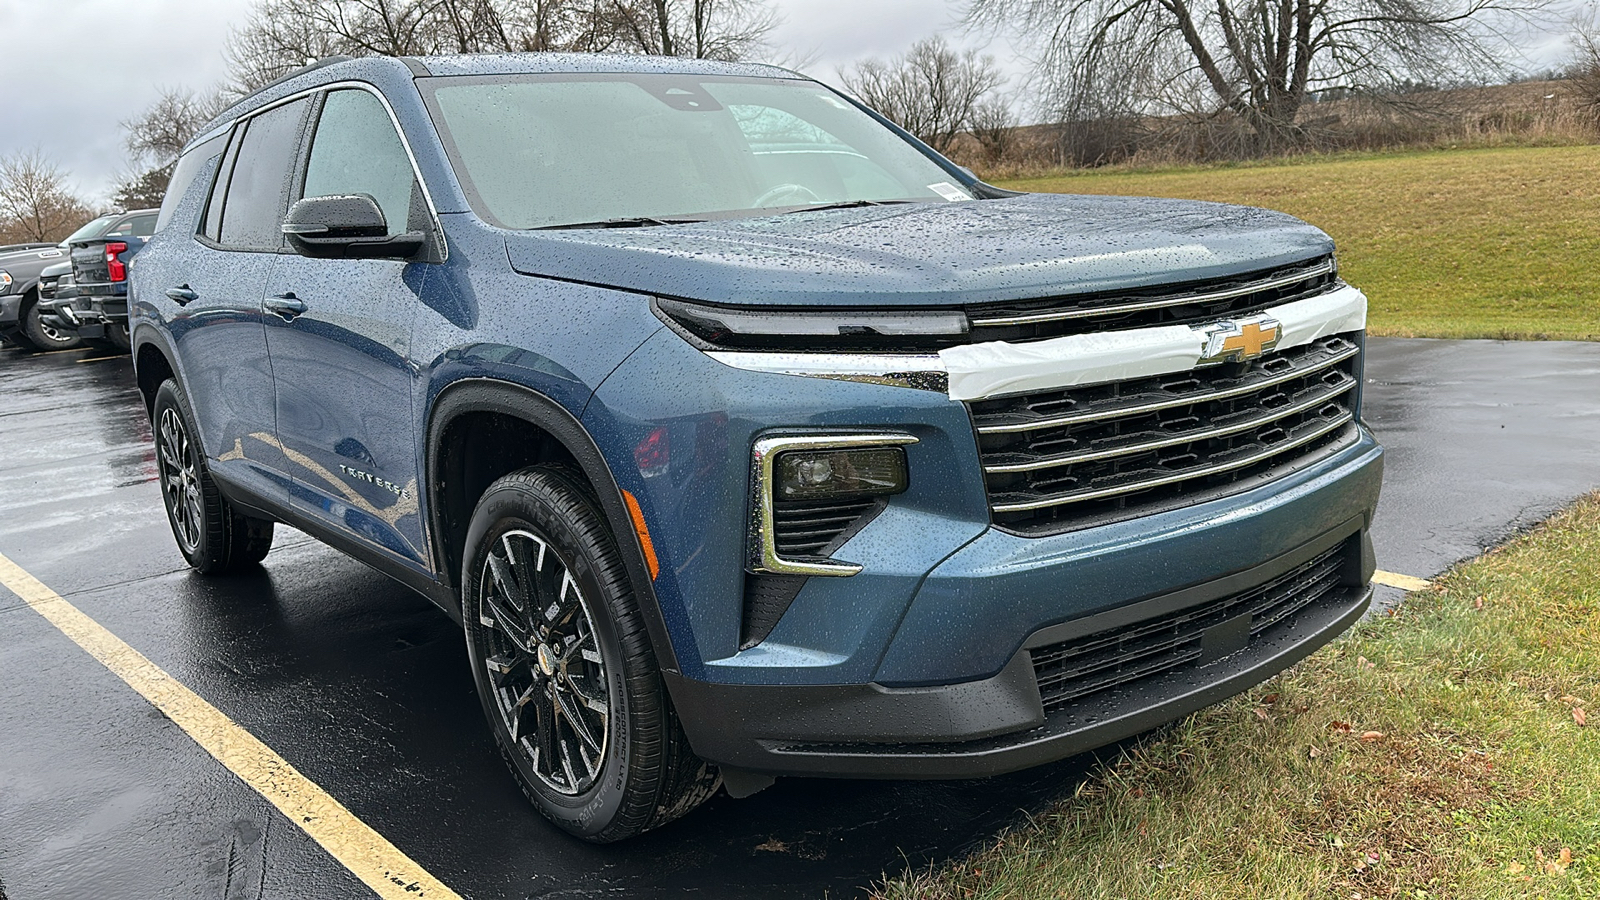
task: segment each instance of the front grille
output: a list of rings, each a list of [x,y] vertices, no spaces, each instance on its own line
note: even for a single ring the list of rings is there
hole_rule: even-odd
[[[779,500],[774,503],[774,536],[778,555],[786,559],[800,559],[826,556],[847,532],[853,533],[863,517],[873,512],[881,505],[879,501],[870,499],[853,502],[808,502]]]
[[[1341,572],[1348,543],[1342,543],[1261,586],[1145,621],[1033,649],[1030,654],[1046,713],[1088,696],[1142,679],[1200,663],[1206,630],[1246,614],[1250,616],[1249,634],[1251,640],[1313,603],[1341,589]]]
[[[1005,341],[1014,343],[1077,334],[1210,321],[1225,317],[1245,315],[1326,292],[1339,284],[1333,257],[1329,256],[1274,269],[1260,270],[1229,278],[1162,286],[1138,291],[1080,295],[968,307],[967,311],[971,328],[970,342]]]
[[[1360,348],[1354,335],[1341,335],[1273,353],[1252,364],[1230,364],[1135,380],[970,402],[995,525],[1023,534],[1049,534],[1196,503],[1277,477],[1354,439]]]

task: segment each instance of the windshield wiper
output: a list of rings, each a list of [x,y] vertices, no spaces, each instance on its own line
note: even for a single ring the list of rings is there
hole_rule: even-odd
[[[662,218],[643,216],[605,219],[596,221],[544,226],[532,230],[581,229],[597,229],[663,226],[703,222],[700,218]]]
[[[908,204],[918,201],[904,200],[867,200],[863,199],[819,204],[804,206],[786,210],[784,214],[875,206]]]

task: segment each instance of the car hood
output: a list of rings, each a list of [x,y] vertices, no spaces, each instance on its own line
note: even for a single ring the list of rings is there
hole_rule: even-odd
[[[656,227],[515,232],[506,238],[511,263],[516,272],[680,298],[729,303],[801,305],[952,305],[1126,289],[1230,276],[1304,261],[1332,252],[1332,242],[1325,233],[1289,215],[1260,209],[1201,202],[1146,198],[1031,194],[992,200],[867,207]]]
[[[58,248],[31,249],[0,254],[0,268],[4,268],[8,263],[13,265],[41,263],[48,264],[52,261],[64,260],[68,258],[66,251]]]

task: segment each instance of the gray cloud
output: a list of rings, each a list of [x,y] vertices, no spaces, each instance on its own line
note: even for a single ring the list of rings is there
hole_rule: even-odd
[[[125,165],[119,121],[147,107],[163,87],[190,87],[201,91],[221,81],[227,71],[223,48],[231,26],[245,19],[253,0],[0,0],[0,155],[38,146],[60,163],[83,193],[104,200]],[[777,0],[784,22],[773,36],[778,55],[823,81],[836,82],[838,70],[863,57],[895,55],[922,38],[941,33],[954,45],[978,47],[996,56],[1018,86],[1027,66],[1005,39],[963,33],[958,23],[964,0]],[[1555,59],[1564,45],[1560,37],[1543,36],[1530,44],[1530,56]]]

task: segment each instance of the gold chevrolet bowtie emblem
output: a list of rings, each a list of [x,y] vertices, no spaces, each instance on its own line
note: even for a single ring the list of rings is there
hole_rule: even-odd
[[[1269,316],[1259,315],[1248,318],[1221,322],[1202,327],[1205,335],[1199,362],[1203,364],[1218,363],[1230,361],[1238,362],[1257,359],[1277,344],[1281,336],[1282,330],[1279,322]]]

